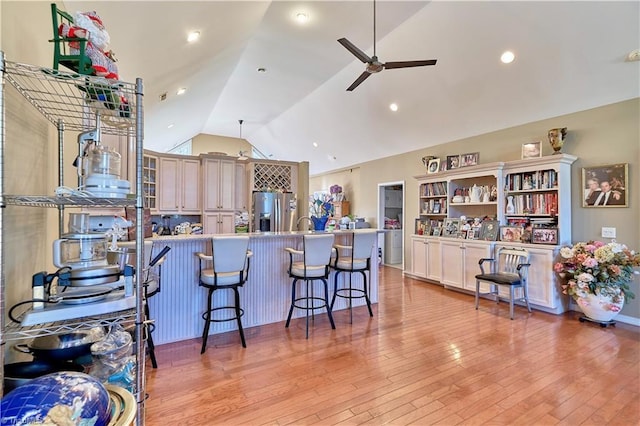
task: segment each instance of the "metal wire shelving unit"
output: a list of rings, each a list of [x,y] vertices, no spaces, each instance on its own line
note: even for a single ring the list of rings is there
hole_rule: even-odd
[[[136,253],[143,253],[143,210],[142,189],[143,135],[142,80],[138,78],[135,83],[107,80],[102,78],[12,62],[5,59],[4,53],[0,50],[0,70],[1,74],[0,95],[0,350],[4,350],[6,343],[10,341],[119,323],[135,323],[136,356],[137,366],[135,394],[137,405],[136,425],[144,425],[144,392],[145,356],[143,288],[134,281],[136,292],[136,308],[25,327],[15,323],[5,324],[6,311],[5,282],[5,257],[2,242],[4,231],[4,212],[8,206],[27,206],[39,208],[57,208],[60,234],[63,229],[64,208],[91,208],[136,207]],[[71,195],[24,195],[6,194],[4,184],[5,145],[17,142],[5,140],[5,92],[7,83],[20,93],[37,111],[56,127],[58,134],[58,185],[63,186],[63,143],[65,131],[81,132],[97,128],[104,134],[128,137],[132,147],[128,154],[135,156],[135,195],[130,198],[100,198]],[[137,256],[136,270],[143,270],[143,256]],[[5,357],[0,352],[0,362]]]

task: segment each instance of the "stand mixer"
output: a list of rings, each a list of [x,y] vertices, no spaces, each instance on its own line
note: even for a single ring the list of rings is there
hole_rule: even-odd
[[[78,137],[79,150],[79,154],[73,166],[77,167],[79,179],[79,187],[89,192],[97,197],[106,198],[126,198],[130,191],[130,182],[126,180],[120,179],[121,167],[121,155],[112,148],[107,147],[101,144],[100,139],[100,121],[99,114],[96,114],[96,129],[80,133]]]

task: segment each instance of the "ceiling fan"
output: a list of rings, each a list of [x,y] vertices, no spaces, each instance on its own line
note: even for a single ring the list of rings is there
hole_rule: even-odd
[[[436,65],[437,59],[427,60],[403,61],[381,63],[376,55],[376,2],[373,0],[373,55],[371,58],[344,37],[336,40],[366,65],[365,71],[345,90],[352,91],[372,74],[377,73],[385,69],[392,69]]]

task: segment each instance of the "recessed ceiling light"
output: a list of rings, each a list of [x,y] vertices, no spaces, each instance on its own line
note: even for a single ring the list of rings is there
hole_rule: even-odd
[[[309,21],[309,15],[303,12],[300,12],[296,14],[295,18],[298,23],[303,24],[304,24]]]
[[[200,36],[200,32],[198,31],[193,31],[188,34],[187,41],[190,43],[192,43],[198,40]]]
[[[391,103],[389,106],[390,110],[395,112],[396,111],[398,110],[398,105],[395,103]]]
[[[174,125],[173,123],[168,125],[168,129],[170,129],[175,126]]]
[[[178,94],[176,95],[181,95],[185,93],[187,89],[185,88],[180,88],[176,93]]]
[[[318,146],[317,142],[314,142],[312,143],[313,147],[317,148]]]
[[[512,63],[514,61],[515,57],[514,53],[510,51],[505,51],[501,56],[501,61],[506,64]]]
[[[267,69],[263,67],[259,67],[258,69],[257,67],[257,72],[262,73],[266,73],[267,71]]]

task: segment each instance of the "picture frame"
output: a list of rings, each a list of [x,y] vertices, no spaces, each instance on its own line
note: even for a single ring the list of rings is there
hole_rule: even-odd
[[[628,163],[619,163],[600,166],[582,168],[582,207],[589,208],[629,207],[629,194],[630,192],[628,174]]]
[[[427,171],[427,174],[431,174],[436,173],[439,171],[440,167],[440,158],[437,158],[429,160]]]
[[[511,242],[521,242],[523,228],[518,226],[500,226],[500,241]]]
[[[533,142],[522,144],[522,148],[521,159],[538,158],[542,157],[542,150],[541,141],[537,141]]]
[[[465,167],[478,165],[479,161],[479,152],[473,152],[475,153],[470,153],[462,154],[460,160],[460,167]]]
[[[436,214],[440,214],[441,210],[441,204],[439,201],[435,201],[433,204],[433,208],[431,213]]]
[[[446,157],[446,168],[447,170],[451,170],[456,169],[460,167],[460,155],[450,155]]]
[[[479,239],[487,241],[496,241],[499,233],[499,222],[494,220],[487,220],[482,222],[482,224]]]
[[[460,228],[460,220],[457,218],[445,218],[444,225],[442,231],[442,236],[446,237],[450,237],[457,238]]]
[[[479,237],[480,229],[482,229],[477,227],[473,227],[467,231],[466,239],[473,240],[477,240]]]
[[[468,230],[460,230],[458,233],[457,238],[460,239],[465,239],[467,238]]]
[[[422,219],[418,218],[416,218],[415,221],[414,230],[414,234],[417,235],[423,235],[424,227],[424,223]]]
[[[533,244],[537,244],[558,245],[558,228],[533,228],[531,241]]]
[[[432,235],[435,236],[441,236],[442,228],[440,227],[436,227],[432,229]]]

